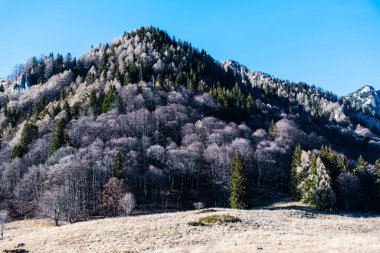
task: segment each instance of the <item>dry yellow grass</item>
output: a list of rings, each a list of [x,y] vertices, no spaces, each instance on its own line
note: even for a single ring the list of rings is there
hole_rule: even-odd
[[[106,219],[63,225],[55,228],[52,221],[46,220],[29,220],[13,222],[6,225],[5,238],[0,244],[0,253],[5,249],[12,249],[20,242],[25,243],[25,248],[31,252],[293,252],[380,252],[380,217],[353,217],[349,215],[326,214],[314,212],[297,203],[277,204],[269,209],[264,209],[244,211],[225,209],[218,209],[213,214],[228,214],[238,217],[242,222],[224,224],[214,224],[206,226],[190,226],[186,223],[210,215],[209,213],[200,213],[193,211],[122,218]]]

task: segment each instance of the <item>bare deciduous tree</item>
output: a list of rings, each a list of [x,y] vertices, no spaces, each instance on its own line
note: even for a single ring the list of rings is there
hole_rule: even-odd
[[[56,226],[58,226],[62,210],[67,210],[68,202],[67,194],[65,190],[63,189],[54,188],[54,189],[45,192],[41,199],[40,206],[42,210],[42,215],[50,217],[54,222]]]
[[[5,223],[7,222],[8,218],[8,212],[5,210],[1,210],[0,213],[0,236],[2,240],[4,236]]]
[[[136,202],[133,194],[129,192],[128,192],[120,199],[119,204],[121,209],[127,217],[128,216],[129,216],[132,212],[136,205]]]
[[[197,202],[193,203],[193,205],[196,210],[199,210],[205,208],[205,206],[203,202]]]
[[[102,193],[102,204],[101,206],[104,211],[105,215],[110,216],[116,216],[118,213],[120,209],[120,201],[123,197],[125,193],[125,185],[124,180],[120,180],[115,177],[113,177],[109,179],[109,181],[104,185],[104,189]]]

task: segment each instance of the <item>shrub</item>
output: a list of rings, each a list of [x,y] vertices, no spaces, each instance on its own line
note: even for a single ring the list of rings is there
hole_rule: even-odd
[[[188,222],[187,224],[191,226],[204,226],[210,224],[223,224],[240,222],[241,220],[238,218],[234,216],[227,214],[219,215],[215,214],[215,215],[206,216],[206,217],[199,218],[199,220],[197,221]]]
[[[197,210],[204,209],[205,207],[204,203],[200,202],[197,202],[193,203],[194,208]]]

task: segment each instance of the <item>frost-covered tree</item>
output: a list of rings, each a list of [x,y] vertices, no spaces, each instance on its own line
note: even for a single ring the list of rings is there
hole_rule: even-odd
[[[303,151],[301,155],[301,173],[306,173],[306,176],[299,186],[302,196],[303,201],[323,210],[328,209],[334,209],[336,204],[336,198],[335,193],[331,187],[332,181],[330,176],[324,164],[321,159],[317,156],[315,152],[311,154]]]
[[[318,209],[327,210],[334,209],[336,204],[336,198],[335,193],[332,188],[331,185],[332,181],[330,176],[325,166],[320,158],[318,158],[317,161],[317,180],[315,189],[313,195],[315,205]]]
[[[2,241],[4,238],[5,223],[7,222],[8,218],[8,214],[7,210],[0,210],[0,237]]]
[[[50,217],[53,220],[55,225],[59,227],[59,222],[61,219],[62,211],[65,215],[69,216],[68,208],[69,204],[68,196],[67,195],[65,189],[60,189],[56,187],[52,189],[44,192],[44,195],[41,197],[40,206],[42,212],[40,213],[44,216]]]
[[[127,192],[120,200],[120,207],[122,211],[123,211],[125,216],[130,216],[132,212],[136,205],[136,202],[133,194],[129,192]]]
[[[337,205],[341,210],[350,211],[360,210],[362,196],[361,195],[361,183],[359,178],[355,175],[351,173],[346,171],[339,174],[336,181],[337,187],[337,193],[336,191],[337,199]]]
[[[29,167],[27,172],[23,175],[20,181],[16,186],[14,190],[14,205],[18,214],[26,217],[31,216],[37,214],[36,210],[43,193],[43,183],[46,176],[47,166],[41,165],[37,166],[33,166]]]

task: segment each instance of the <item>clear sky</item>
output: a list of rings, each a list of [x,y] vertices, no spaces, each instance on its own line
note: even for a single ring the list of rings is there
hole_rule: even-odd
[[[8,75],[15,64],[24,63],[29,57],[52,52],[67,53],[78,56],[87,51],[91,45],[106,42],[142,25],[153,25],[165,30],[177,38],[190,41],[194,46],[207,51],[218,60],[234,59],[253,70],[259,70],[283,79],[306,82],[330,90],[339,95],[344,95],[366,84],[380,90],[380,0],[253,0],[194,0],[190,1],[170,0],[148,0],[123,1],[109,0],[105,1],[87,0],[0,0],[0,77]]]

